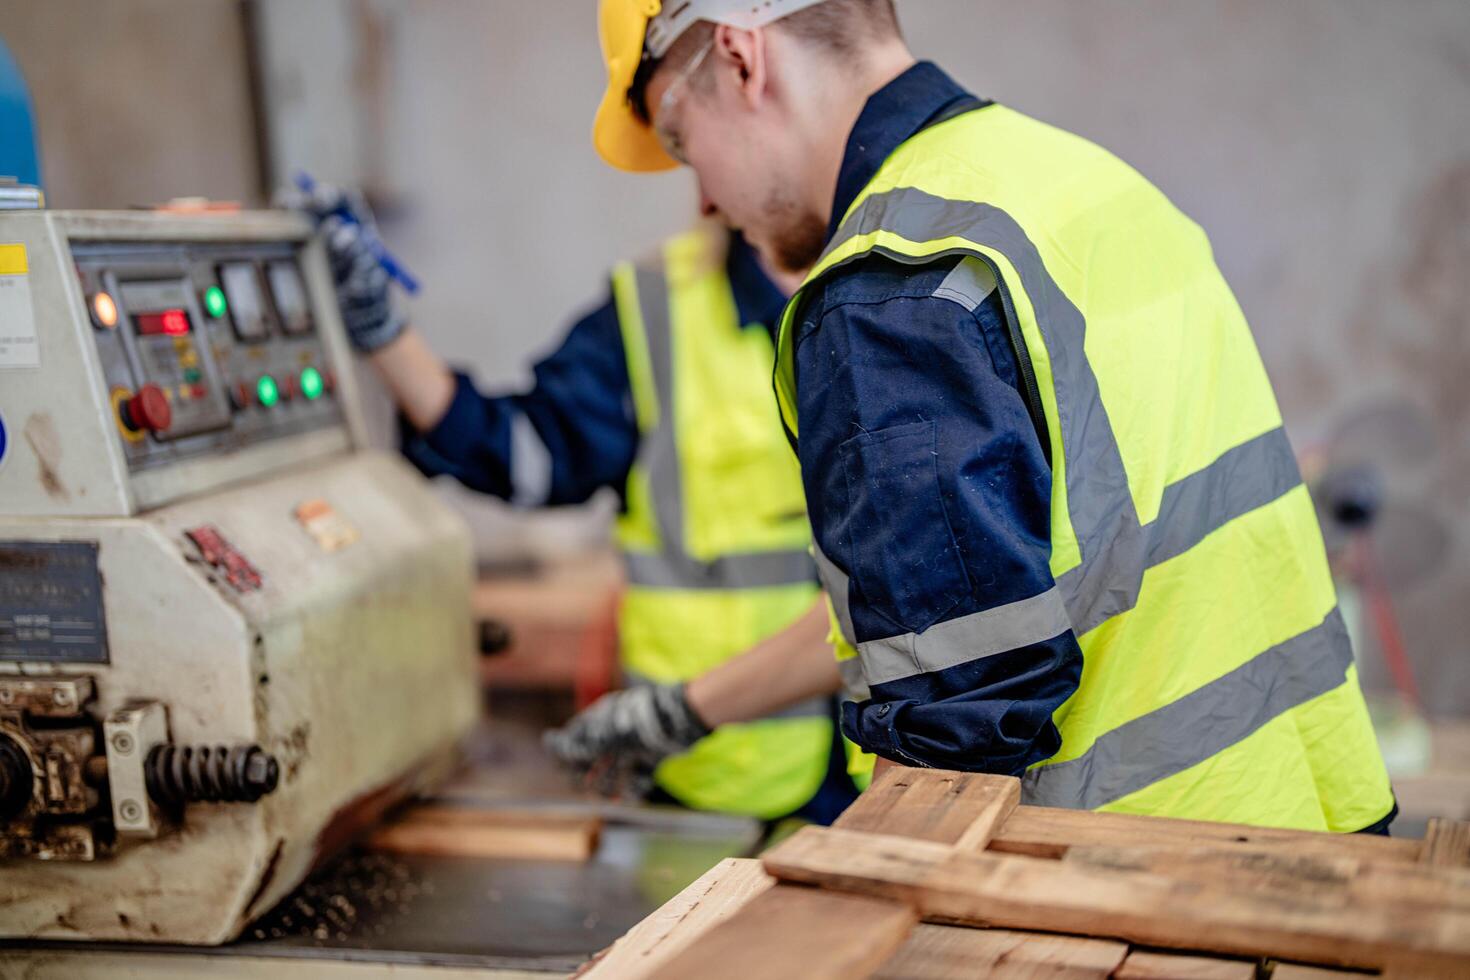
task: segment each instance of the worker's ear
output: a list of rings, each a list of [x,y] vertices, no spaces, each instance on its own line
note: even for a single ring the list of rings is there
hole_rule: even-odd
[[[767,95],[767,66],[766,59],[768,35],[764,29],[745,30],[725,25],[716,25],[712,56],[716,63],[716,70],[724,75],[721,87],[730,86],[747,108],[757,109]]]

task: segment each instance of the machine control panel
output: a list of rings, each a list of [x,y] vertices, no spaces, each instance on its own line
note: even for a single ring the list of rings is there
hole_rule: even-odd
[[[300,263],[300,242],[198,243],[73,242],[72,254],[92,322],[93,334],[126,460],[132,471],[344,423],[334,373],[318,330]]]

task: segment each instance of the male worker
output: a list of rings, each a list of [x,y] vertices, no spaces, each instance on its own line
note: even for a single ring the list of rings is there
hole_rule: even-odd
[[[619,617],[622,668],[635,688],[606,697],[554,743],[563,755],[587,765],[604,760],[624,769],[652,770],[657,788],[687,806],[775,819],[792,814],[827,823],[854,797],[833,718],[836,679],[824,641],[827,623],[808,549],[810,538],[797,466],[785,444],[769,391],[774,325],[786,298],[743,239],[711,224],[676,237],[649,259],[615,268],[610,299],[575,325],[559,349],[535,367],[535,386],[523,395],[482,396],[465,375],[452,373],[392,305],[387,277],[372,249],[372,217],[359,201],[352,204],[358,221],[343,221],[341,193],[327,190],[310,204],[322,221],[345,325],[354,346],[367,354],[404,415],[404,453],[427,475],[448,474],[474,489],[529,506],[577,504],[605,485],[617,489],[625,501],[615,529],[629,578]],[[778,701],[767,711],[727,678],[693,690],[682,683],[758,643],[751,665],[787,667]]]
[[[1250,332],[1201,231],[1138,173],[1096,145],[969,94],[933,64],[915,62],[899,32],[891,0],[687,0],[602,0],[601,23],[609,85],[595,124],[594,143],[608,163],[632,171],[691,165],[711,206],[793,269],[812,268],[782,317],[775,386],[785,425],[799,455],[820,567],[843,637],[844,733],[890,763],[1021,775],[1027,802],[1341,832],[1385,828],[1395,804],[1366,714],[1314,517]]]

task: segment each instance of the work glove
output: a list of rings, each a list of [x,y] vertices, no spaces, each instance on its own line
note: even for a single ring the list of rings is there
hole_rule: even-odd
[[[342,320],[351,343],[357,350],[367,353],[380,349],[401,335],[406,325],[405,317],[395,308],[390,292],[390,277],[383,267],[377,253],[378,235],[374,216],[359,192],[321,184],[308,193],[296,192],[284,200],[287,205],[306,212],[313,217],[325,242]]]
[[[610,793],[612,783],[644,778],[665,758],[683,752],[711,731],[689,705],[684,684],[642,686],[606,694],[572,719],[565,727],[545,733],[544,744],[560,761],[584,771],[611,776],[601,788]]]

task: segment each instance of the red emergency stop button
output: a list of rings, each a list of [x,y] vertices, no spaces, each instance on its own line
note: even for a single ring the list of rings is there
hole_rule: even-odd
[[[144,384],[134,395],[120,401],[118,410],[123,425],[130,431],[136,432],[143,431],[160,432],[168,429],[172,421],[171,405],[163,391],[157,384]]]

